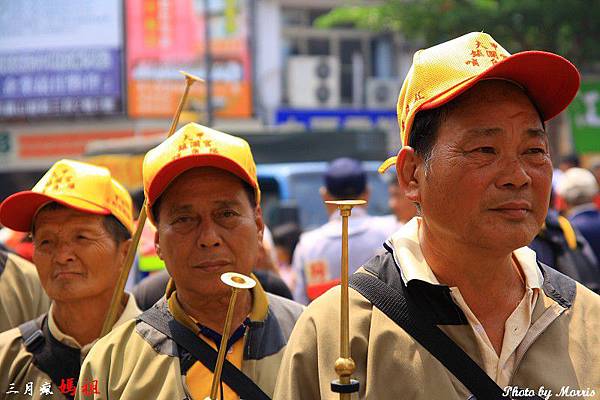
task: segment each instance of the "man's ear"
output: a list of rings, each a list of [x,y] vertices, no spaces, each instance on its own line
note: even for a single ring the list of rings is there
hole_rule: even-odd
[[[132,244],[132,239],[127,239],[120,244],[118,249],[120,257],[122,261],[122,262],[126,259],[129,249]]]
[[[164,261],[163,257],[162,256],[160,247],[159,242],[159,236],[158,231],[155,231],[154,238],[154,245],[156,253],[160,259]]]
[[[260,206],[261,205],[257,205],[254,211],[255,217],[254,215],[258,235],[259,243],[262,243],[265,226],[264,221],[262,215],[262,210]]]
[[[418,175],[419,167],[422,163],[422,160],[420,156],[416,154],[413,148],[409,146],[404,146],[399,151],[396,163],[397,178],[400,188],[405,192],[405,197],[413,202],[420,203],[420,190],[419,181],[420,177]]]

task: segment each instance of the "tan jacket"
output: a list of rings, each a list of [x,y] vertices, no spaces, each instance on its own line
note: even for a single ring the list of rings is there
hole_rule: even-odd
[[[15,328],[0,334],[0,399],[14,400],[25,399],[65,399],[58,385],[52,382],[51,378],[36,365],[32,354],[26,348],[19,328]],[[45,341],[54,340],[71,349],[74,353],[79,355],[79,363],[84,359],[92,344],[81,347],[74,345],[74,339],[60,331],[56,325],[48,322],[49,316],[44,316],[45,323],[42,329]],[[114,326],[118,326],[135,317],[141,312],[137,306],[133,295],[129,295],[126,307]],[[72,379],[71,383],[73,388],[77,386],[78,375],[64,380],[65,385],[61,388],[66,391],[69,384],[68,379]],[[61,363],[60,359],[53,360],[57,365]],[[19,393],[8,393],[16,390]],[[48,395],[48,390],[53,393]],[[79,386],[79,390],[84,388]],[[50,339],[48,334],[52,336]]]
[[[47,312],[50,306],[50,301],[43,289],[40,282],[37,271],[34,265],[26,260],[16,255],[0,251],[0,332],[14,328],[25,322],[33,319]],[[2,388],[0,388],[0,393],[2,393]]]
[[[543,289],[534,306],[531,325],[517,352],[516,366],[509,385],[534,390],[537,394],[541,387],[551,390],[556,398],[561,392],[579,389],[586,391],[587,398],[581,394],[570,398],[600,399],[600,297],[574,281],[550,269],[542,269],[544,276]],[[354,376],[360,383],[360,398],[383,400],[410,399],[437,400],[463,400],[469,398],[470,393],[444,366],[402,329],[353,289],[349,289],[351,354],[357,366]],[[339,395],[330,392],[330,382],[337,378],[333,366],[339,355],[339,287],[331,290],[311,304],[297,322],[285,352],[274,398],[283,400],[338,399]],[[437,314],[438,326],[478,364],[483,365],[473,332],[460,310],[447,296],[428,297],[428,301],[419,304]],[[403,283],[391,252],[374,258],[356,273],[372,273],[394,288]],[[424,287],[414,287],[412,292],[410,282],[407,287],[413,296],[424,298]],[[432,285],[428,285],[433,292],[444,293]]]
[[[137,400],[141,399],[164,400],[180,400],[192,398],[186,383],[186,369],[190,366],[174,341],[148,324],[138,319],[128,323],[113,331],[94,346],[83,363],[79,382],[97,378],[100,383],[100,394],[92,396],[84,396],[78,392],[76,399],[104,399]],[[295,322],[302,310],[302,306],[287,299],[264,292],[258,283],[253,290],[253,311],[258,308],[257,303],[265,304],[264,311],[258,320],[254,318],[251,311],[249,329],[246,335],[242,371],[260,387],[267,395],[272,395],[284,349]],[[159,309],[166,317],[175,319],[173,312],[167,304],[168,300],[173,294],[168,287],[166,297],[153,306]],[[189,327],[188,322],[177,318],[179,322]],[[198,327],[190,328],[198,335]]]

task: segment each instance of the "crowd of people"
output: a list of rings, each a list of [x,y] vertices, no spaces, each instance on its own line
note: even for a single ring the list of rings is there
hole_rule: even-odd
[[[146,154],[143,165],[143,191],[149,223],[145,237],[150,243],[151,275],[113,297],[136,227],[132,197],[107,169],[74,160],[58,160],[32,189],[15,193],[0,204],[0,225],[22,235],[0,252],[0,398],[131,399],[203,399],[209,397],[219,346],[226,345],[226,356],[218,392],[220,399],[334,399],[341,391],[358,392],[358,398],[385,399],[547,399],[554,395],[582,398],[600,397],[600,219],[599,198],[600,165],[585,170],[574,157],[565,158],[554,175],[544,123],[565,109],[578,91],[579,75],[572,63],[557,55],[533,50],[511,55],[490,36],[479,31],[417,52],[398,98],[398,115],[402,149],[379,168],[387,178],[391,216],[371,216],[363,205],[353,208],[348,227],[350,280],[350,359],[340,359],[341,218],[335,207],[327,204],[328,222],[304,233],[294,223],[266,228],[261,211],[261,192],[251,149],[246,140],[191,122]],[[369,199],[367,176],[359,160],[340,158],[330,162],[319,194],[323,200]],[[253,278],[257,286],[239,292],[233,313],[230,337],[221,340],[232,289],[221,282],[223,272],[237,272]],[[111,331],[102,337],[103,324],[110,308],[118,312]],[[353,377],[359,383],[340,383],[339,376]]]

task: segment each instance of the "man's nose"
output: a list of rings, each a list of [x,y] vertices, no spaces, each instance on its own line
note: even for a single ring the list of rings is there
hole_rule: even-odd
[[[212,221],[206,221],[200,225],[199,230],[197,241],[197,245],[202,248],[207,248],[220,246],[222,242],[221,237],[218,231],[218,226]]]
[[[75,261],[75,254],[74,249],[71,243],[64,241],[60,241],[55,248],[55,252],[54,257],[57,262],[63,264],[69,263]]]
[[[530,184],[531,182],[531,177],[524,162],[517,157],[506,157],[501,164],[500,176],[498,180],[498,186],[508,188],[521,188]]]

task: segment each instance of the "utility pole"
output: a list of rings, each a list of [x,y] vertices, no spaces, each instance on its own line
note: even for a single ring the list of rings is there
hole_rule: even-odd
[[[206,76],[205,78],[206,94],[206,109],[207,117],[206,124],[208,127],[212,127],[214,121],[212,95],[212,66],[213,62],[212,58],[211,45],[210,20],[209,0],[203,0],[204,16],[204,26],[205,48],[205,52],[204,56]]]

